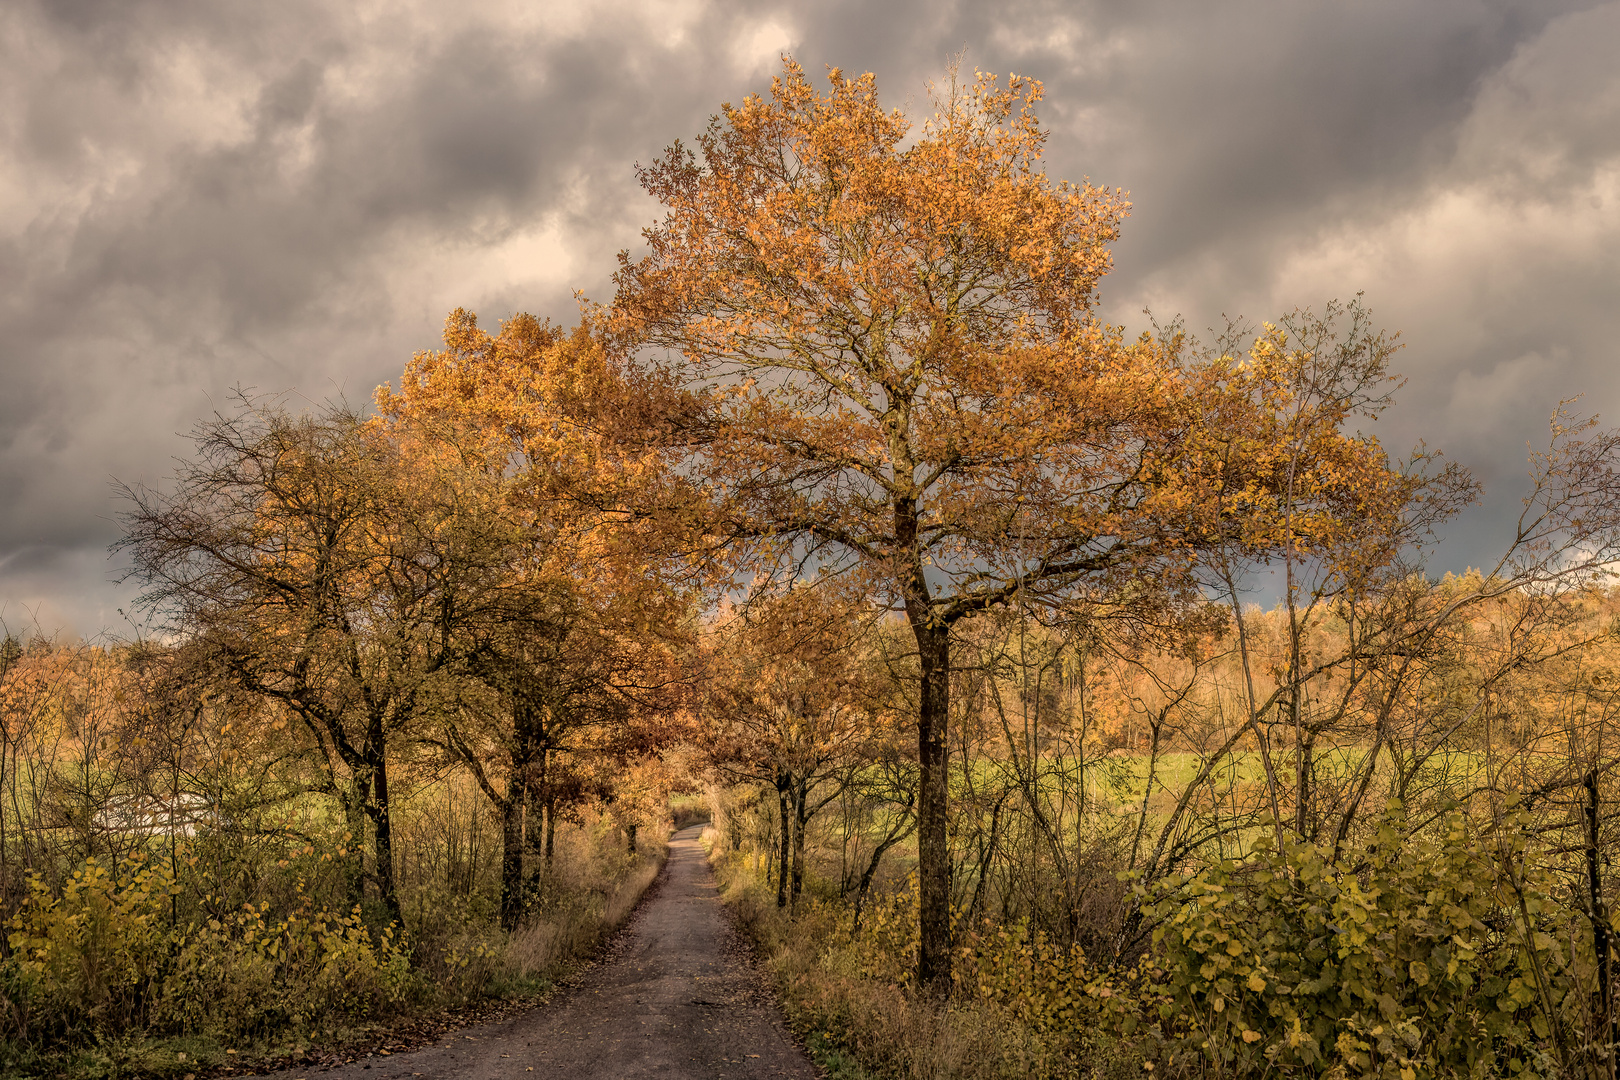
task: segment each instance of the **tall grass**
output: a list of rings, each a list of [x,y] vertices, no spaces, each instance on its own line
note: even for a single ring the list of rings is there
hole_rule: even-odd
[[[773,980],[791,1024],[822,1069],[836,1080],[934,1080],[945,1077],[976,1080],[1085,1075],[1120,1080],[1141,1075],[1141,1068],[1107,1031],[1100,1000],[1086,993],[1093,974],[1080,963],[1063,986],[1056,955],[1036,955],[1045,945],[1034,937],[963,935],[957,994],[946,1004],[917,994],[910,984],[916,946],[915,893],[903,890],[876,901],[856,930],[849,907],[830,894],[808,899],[793,913],[776,906],[774,892],[744,853],[715,850],[712,859],[723,885],[723,895],[743,931],[754,941]],[[1018,979],[1010,968],[1040,966],[1040,980]],[[1044,989],[1039,999],[1027,991]]]
[[[342,1042],[394,1021],[495,998],[536,998],[626,920],[664,863],[666,844],[651,836],[629,855],[610,819],[588,815],[584,824],[559,830],[554,858],[532,880],[530,914],[514,932],[504,932],[493,918],[492,874],[472,885],[454,875],[417,878],[407,899],[404,925],[380,923],[361,907],[334,906],[305,885],[336,853],[307,849],[263,879],[262,897],[220,911],[210,908],[211,862],[192,855],[190,841],[177,845],[174,860],[136,853],[117,860],[90,859],[56,889],[36,877],[27,900],[9,923],[6,954],[0,957],[0,1072],[91,1077],[129,1073],[182,1076],[201,1068]]]

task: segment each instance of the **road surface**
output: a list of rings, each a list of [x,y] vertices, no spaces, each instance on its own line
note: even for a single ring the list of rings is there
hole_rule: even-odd
[[[722,909],[715,880],[698,840],[702,826],[693,826],[672,836],[666,870],[608,955],[582,977],[580,984],[551,1002],[502,1021],[446,1034],[430,1047],[410,1052],[361,1058],[325,1071],[309,1067],[272,1074],[278,1080],[511,1080],[667,1078],[815,1079],[816,1071],[786,1033],[779,1009]]]

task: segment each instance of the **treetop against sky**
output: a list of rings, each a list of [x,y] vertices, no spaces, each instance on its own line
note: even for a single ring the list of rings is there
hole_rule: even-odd
[[[117,532],[107,481],[158,482],[187,447],[179,436],[238,385],[360,402],[416,351],[436,345],[444,312],[463,306],[493,323],[517,310],[571,322],[576,288],[606,299],[616,250],[633,250],[654,210],[633,171],[675,138],[697,135],[718,105],[763,90],[785,51],[818,78],[828,65],[875,74],[885,98],[920,117],[924,86],[966,42],[969,66],[1042,80],[1049,174],[1127,191],[1131,203],[1097,299],[1106,320],[1136,329],[1144,306],[1201,330],[1229,314],[1259,319],[1363,291],[1380,324],[1404,334],[1394,366],[1410,379],[1377,428],[1392,449],[1426,439],[1483,480],[1485,501],[1449,535],[1442,560],[1460,568],[1499,548],[1519,507],[1526,441],[1538,444],[1557,401],[1582,392],[1585,412],[1615,413],[1620,227],[1620,95],[1606,45],[1620,33],[1620,4],[1518,2],[1504,6],[1245,3],[1192,14],[1177,6],[974,5],[943,15],[895,6],[700,3],[672,9],[614,3],[540,20],[522,5],[395,3],[374,20],[322,4],[200,9],[145,1],[108,7],[19,2],[0,15],[0,193],[9,298],[0,308],[6,392],[0,399],[0,617],[89,633],[119,622],[129,597],[111,585],[106,548]],[[1264,40],[1266,63],[1242,61]]]

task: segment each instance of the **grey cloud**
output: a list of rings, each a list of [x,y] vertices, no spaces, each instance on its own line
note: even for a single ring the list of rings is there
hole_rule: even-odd
[[[433,346],[445,308],[463,303],[493,320],[519,307],[568,318],[575,286],[604,297],[615,249],[632,245],[653,207],[636,187],[630,164],[700,130],[717,105],[768,84],[772,24],[813,74],[827,64],[876,72],[889,100],[922,102],[922,84],[965,44],[970,64],[1045,80],[1053,173],[1131,188],[1136,206],[1104,295],[1111,316],[1134,323],[1144,301],[1206,321],[1225,309],[1257,317],[1367,285],[1374,307],[1409,329],[1413,414],[1389,426],[1401,437],[1431,426],[1506,475],[1498,443],[1469,431],[1476,414],[1524,411],[1522,398],[1566,377],[1617,393],[1594,354],[1611,328],[1612,263],[1556,245],[1518,252],[1540,266],[1508,312],[1493,278],[1475,296],[1401,274],[1400,221],[1473,184],[1536,184],[1544,201],[1582,198],[1615,156],[1615,83],[1598,43],[1618,7],[1530,0],[1222,5],[1013,2],[772,5],[720,0],[688,10],[650,4],[600,10],[402,3],[364,17],[348,4],[52,0],[0,12],[0,272],[0,600],[12,605],[47,600],[87,632],[117,619],[102,553],[116,532],[107,479],[160,481],[184,431],[235,383],[362,399],[415,349]],[[1376,251],[1336,255],[1363,228]]]
[[[1620,7],[1610,5],[1562,19],[1520,50],[1483,89],[1462,134],[1456,167],[1469,173],[1489,175],[1504,192],[1528,198],[1558,199],[1590,184],[1595,172],[1611,165],[1620,151],[1620,78],[1613,61],[1614,42],[1620,41]]]
[[[876,70],[899,68],[909,91],[921,72],[938,72],[943,54],[968,44],[970,62],[1000,73],[1015,70],[1042,78],[1048,88],[1047,116],[1055,128],[1049,160],[1057,173],[1130,189],[1139,210],[1126,246],[1133,260],[1151,264],[1206,243],[1247,239],[1286,220],[1338,212],[1352,195],[1384,201],[1408,197],[1415,177],[1445,159],[1482,80],[1559,13],[1583,4],[1462,0],[1416,5],[1399,1],[1352,5],[1257,2],[1215,5],[1034,2],[963,6],[944,22],[930,17],[933,5],[886,5],[880,18],[888,32],[931,39],[927,50],[897,50],[884,34],[860,34],[853,53]],[[836,57],[849,32],[854,6],[827,6],[800,53]]]

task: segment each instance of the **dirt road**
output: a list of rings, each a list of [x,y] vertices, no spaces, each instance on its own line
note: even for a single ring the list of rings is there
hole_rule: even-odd
[[[328,1071],[296,1070],[275,1074],[276,1080],[416,1080],[552,1080],[558,1078],[812,1078],[817,1072],[786,1035],[780,1012],[719,905],[716,883],[697,839],[701,825],[674,834],[665,872],[610,954],[584,976],[579,985],[548,1004],[503,1021],[446,1035],[435,1046],[414,1052],[366,1058]]]

